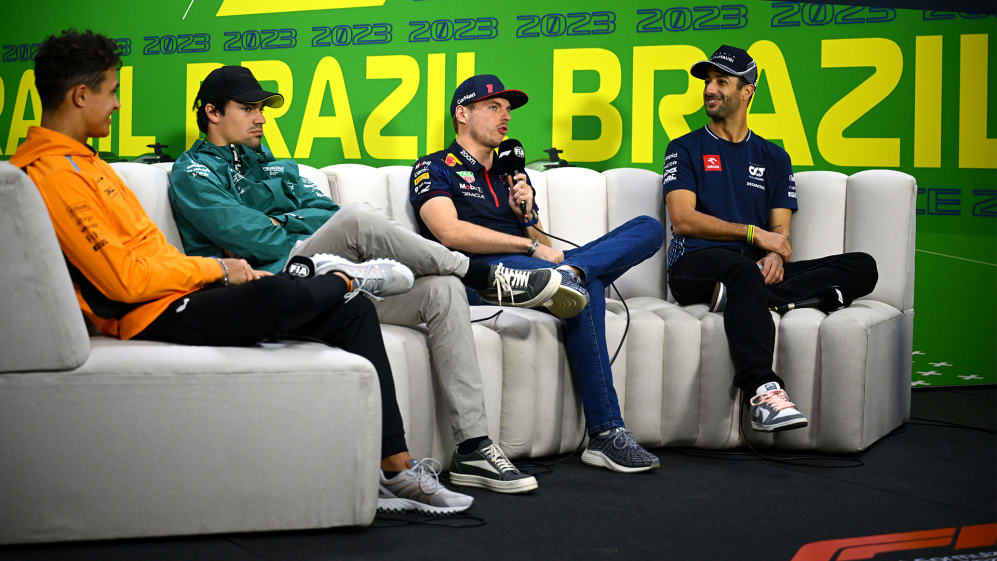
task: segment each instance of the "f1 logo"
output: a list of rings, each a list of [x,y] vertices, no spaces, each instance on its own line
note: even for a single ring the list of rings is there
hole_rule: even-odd
[[[721,161],[719,155],[703,155],[703,159],[704,167],[705,171],[722,171]]]
[[[797,552],[791,561],[846,561],[871,560],[879,553],[955,546],[954,550],[973,548],[989,547],[997,544],[997,524],[983,524],[958,528],[945,528],[934,530],[877,535],[858,538],[836,539],[811,543],[804,546]]]

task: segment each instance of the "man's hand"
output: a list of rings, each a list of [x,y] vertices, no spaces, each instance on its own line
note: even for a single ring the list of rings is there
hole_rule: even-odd
[[[774,252],[770,252],[764,257],[756,262],[760,265],[761,272],[767,285],[782,283],[784,271],[782,258]]]
[[[539,244],[534,252],[533,257],[545,260],[555,264],[559,264],[564,261],[564,256],[563,252],[546,245]]]
[[[521,219],[526,219],[520,208],[520,201],[526,201],[527,214],[533,210],[533,190],[526,182],[527,176],[522,173],[515,175],[510,179],[509,204],[515,214]]]
[[[788,261],[792,254],[792,249],[787,236],[780,233],[772,232],[756,227],[754,233],[754,244],[761,248],[777,254],[782,258],[783,262]]]
[[[228,269],[228,275],[229,285],[234,286],[262,278],[266,276],[270,276],[273,274],[266,271],[255,270],[243,259],[224,258],[222,260]]]

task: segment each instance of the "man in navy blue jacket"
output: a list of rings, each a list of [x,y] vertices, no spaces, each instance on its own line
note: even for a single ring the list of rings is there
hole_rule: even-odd
[[[613,280],[660,249],[664,234],[661,222],[646,216],[635,218],[583,247],[562,252],[552,247],[539,222],[529,178],[522,172],[511,177],[497,169],[495,151],[508,131],[511,112],[529,100],[523,91],[507,89],[495,75],[476,75],[464,81],[453,94],[450,109],[457,138],[447,149],[420,158],[413,166],[410,196],[423,235],[485,262],[527,270],[559,265],[562,291],[543,306],[564,320],[565,345],[581,398],[590,440],[581,461],[618,472],[652,471],[660,466],[659,459],[642,448],[625,428],[613,382],[605,334],[605,289]],[[459,470],[451,471],[451,481],[462,476]],[[474,302],[479,296],[469,292],[469,301]]]
[[[723,311],[725,330],[735,369],[734,383],[749,403],[752,427],[763,432],[806,427],[808,419],[789,401],[781,380],[772,369],[775,328],[768,309],[829,293],[836,297],[820,306],[828,311],[872,292],[878,278],[875,260],[864,252],[791,262],[790,220],[798,202],[790,159],[785,150],[753,133],[746,125],[747,106],[755,90],[758,73],[756,64],[744,49],[723,45],[708,59],[692,66],[692,75],[705,81],[704,104],[709,120],[706,126],[672,141],[666,151],[662,182],[674,236],[668,248],[668,282],[675,299],[682,305],[710,302],[712,311]]]

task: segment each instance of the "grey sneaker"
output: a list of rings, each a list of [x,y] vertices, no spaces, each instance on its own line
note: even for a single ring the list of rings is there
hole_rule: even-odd
[[[557,293],[561,280],[560,276],[556,274],[553,269],[542,269],[528,270],[507,268],[500,263],[491,267],[489,274],[488,283],[489,288],[478,291],[479,296],[486,302],[493,305],[524,307],[536,307],[547,301]]]
[[[763,385],[760,389],[767,390],[757,394],[750,399],[750,415],[752,428],[757,431],[770,432],[802,428],[807,426],[808,420],[795,406],[793,402],[789,401],[787,394],[775,381]]]
[[[654,470],[660,468],[660,461],[656,456],[648,452],[636,441],[631,433],[622,427],[616,427],[604,436],[591,436],[587,449],[583,453],[581,459],[583,463],[598,467],[604,467],[613,471],[631,473]]]
[[[419,461],[409,460],[409,468],[398,473],[395,477],[388,479],[381,472],[377,506],[377,510],[398,512],[413,511],[431,514],[451,514],[461,512],[470,508],[473,503],[473,497],[448,490],[439,482],[438,477],[441,466],[439,462],[429,457]]]
[[[543,304],[550,312],[561,319],[568,319],[580,313],[589,302],[589,296],[580,278],[571,271],[563,269],[556,269],[556,273],[560,273],[561,281],[559,289],[550,300]]]
[[[717,282],[710,303],[710,312],[723,312],[725,308],[727,299],[727,290],[725,285],[721,282]]]
[[[522,472],[515,467],[500,448],[488,438],[480,444],[478,449],[464,455],[454,452],[453,463],[450,473],[450,480],[454,485],[480,487],[503,493],[523,493],[537,489],[538,485],[534,476]]]
[[[308,257],[299,255],[292,258],[285,267],[285,272],[290,275],[305,278],[335,272],[341,272],[355,281],[353,290],[344,297],[347,302],[361,292],[379,301],[382,297],[408,292],[414,284],[414,275],[408,267],[392,259],[373,259],[359,263],[355,263],[334,254],[321,253]]]

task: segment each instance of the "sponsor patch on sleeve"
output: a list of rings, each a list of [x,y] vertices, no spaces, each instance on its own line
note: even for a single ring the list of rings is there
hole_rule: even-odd
[[[196,163],[191,163],[187,166],[186,170],[189,175],[196,177],[210,177],[210,171],[207,167],[202,164]]]

